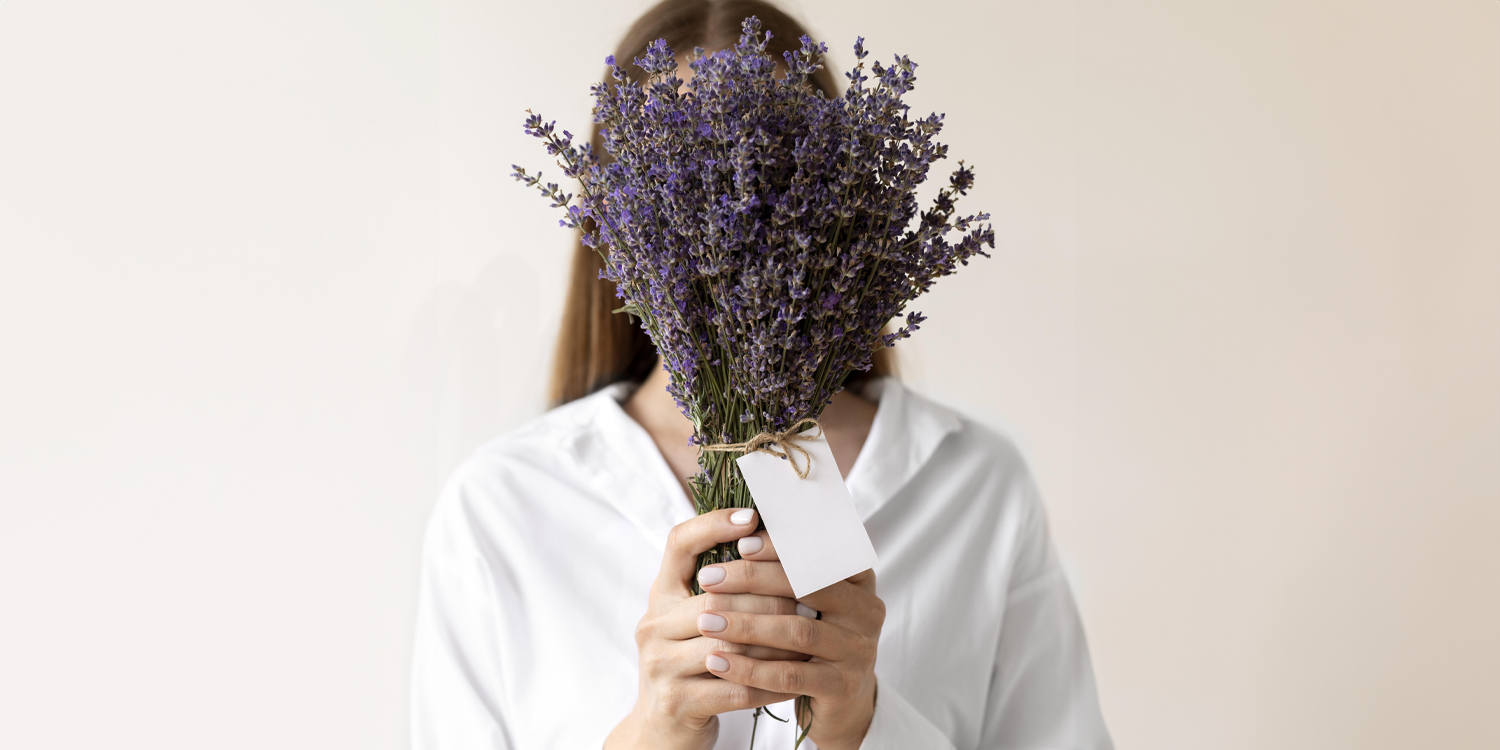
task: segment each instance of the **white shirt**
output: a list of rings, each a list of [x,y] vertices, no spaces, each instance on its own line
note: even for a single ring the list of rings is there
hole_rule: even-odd
[[[424,545],[412,678],[413,747],[417,750],[529,750],[600,747],[611,729],[630,711],[637,694],[637,651],[634,636],[671,527],[694,516],[693,509],[649,435],[621,407],[632,386],[619,384],[553,410],[478,449],[450,478],[431,516]],[[879,557],[875,580],[887,612],[879,643],[875,713],[863,750],[1005,748],[1103,750],[1113,748],[1100,712],[1082,624],[1049,536],[1044,511],[1027,466],[1011,441],[911,392],[892,379],[876,379],[863,392],[879,402],[871,431],[846,481]],[[744,750],[749,747],[750,712],[722,713],[717,749]],[[760,717],[756,747],[790,750],[793,726]],[[790,702],[771,709],[784,719],[791,715]]]

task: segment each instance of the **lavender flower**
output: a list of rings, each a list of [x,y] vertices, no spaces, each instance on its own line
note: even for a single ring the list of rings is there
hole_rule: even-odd
[[[874,351],[909,335],[924,318],[913,312],[896,332],[880,336],[881,328],[936,280],[995,244],[988,213],[955,217],[955,196],[968,193],[974,171],[960,163],[929,209],[918,214],[914,192],[948,148],[934,140],[942,127],[943,114],[912,120],[901,97],[915,85],[915,63],[900,55],[888,67],[873,61],[866,76],[862,36],[855,44],[856,67],[845,75],[851,83],[843,96],[828,100],[808,82],[827,47],[802,36],[800,51],[785,53],[787,74],[778,80],[757,18],[749,17],[737,47],[708,55],[696,47],[692,81],[682,95],[673,51],[659,39],[634,63],[649,75],[644,84],[629,83],[624,68],[607,58],[616,84],[596,83],[594,116],[613,161],[605,166],[587,144],[573,146],[573,135],[531,114],[524,131],[543,140],[566,176],[581,181],[581,201],[517,167],[514,173],[566,211],[561,226],[581,229],[589,218],[600,230],[583,234],[584,243],[600,251],[628,311],[640,319],[672,374],[670,392],[698,429],[697,441],[737,441],[764,430],[775,431],[822,410],[851,371],[869,369]],[[954,229],[963,234],[955,245],[944,239]]]
[[[935,139],[944,125],[942,113],[913,120],[902,97],[914,87],[916,64],[904,56],[867,65],[862,36],[853,45],[857,61],[844,94],[831,100],[809,82],[828,48],[803,35],[800,50],[785,53],[786,75],[778,78],[757,18],[745,18],[737,47],[709,54],[695,47],[692,79],[684,93],[674,53],[661,39],[632,62],[648,75],[643,83],[632,83],[614,57],[605,58],[615,82],[595,83],[593,113],[611,162],[537,114],[526,117],[525,132],[543,140],[566,176],[580,182],[579,199],[517,165],[514,174],[565,211],[560,226],[583,230],[582,242],[600,252],[626,312],[636,316],[657,347],[671,376],[670,393],[694,426],[696,444],[741,442],[758,433],[779,431],[805,417],[816,417],[852,372],[870,369],[874,352],[910,335],[925,318],[913,311],[893,333],[880,333],[918,295],[996,242],[988,213],[956,215],[955,199],[973,187],[974,173],[961,160],[928,209],[919,212],[915,192],[948,149]],[[753,505],[733,463],[722,453],[704,452],[693,492],[700,511]]]

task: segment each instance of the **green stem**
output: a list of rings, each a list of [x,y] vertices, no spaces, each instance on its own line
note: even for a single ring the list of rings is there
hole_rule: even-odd
[[[797,750],[808,735],[810,731],[812,719],[812,714],[810,704],[810,698],[807,696],[799,696],[794,704],[797,708],[796,715],[797,713],[798,726],[802,727],[802,731],[797,738],[793,750]],[[802,717],[805,709],[806,715],[806,722],[803,724]]]

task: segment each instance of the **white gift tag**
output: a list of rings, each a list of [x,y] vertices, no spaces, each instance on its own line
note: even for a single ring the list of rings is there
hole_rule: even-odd
[[[825,438],[821,437],[795,441],[810,455],[810,469],[807,478],[800,478],[789,460],[761,451],[747,453],[736,460],[765,523],[795,595],[799,599],[874,566],[876,554]],[[793,459],[801,465],[802,455],[793,450]],[[819,431],[815,427],[801,433],[806,436]]]

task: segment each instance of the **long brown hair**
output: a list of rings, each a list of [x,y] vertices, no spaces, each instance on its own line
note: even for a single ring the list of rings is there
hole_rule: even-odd
[[[578,399],[622,379],[641,383],[649,374],[659,358],[653,342],[632,317],[611,312],[622,305],[613,282],[599,277],[604,264],[597,251],[582,244],[581,235],[575,242],[571,273],[555,352],[549,396],[554,405]],[[695,46],[710,50],[730,48],[738,43],[743,19],[754,14],[759,19],[763,31],[772,32],[766,51],[775,59],[782,60],[782,52],[798,50],[805,29],[793,18],[764,0],[663,0],[644,12],[630,27],[616,48],[615,55],[635,83],[643,80],[642,70],[628,62],[645,55],[648,44],[663,38],[684,66],[686,57]],[[846,386],[868,377],[894,374],[893,360],[886,349],[876,351],[871,371],[852,373]],[[830,98],[840,95],[830,71],[824,66],[811,76],[812,83]],[[590,138],[594,151],[605,164],[609,161],[598,126],[593,125]],[[593,232],[596,227],[586,221],[585,230]],[[613,82],[607,69],[602,80]]]

